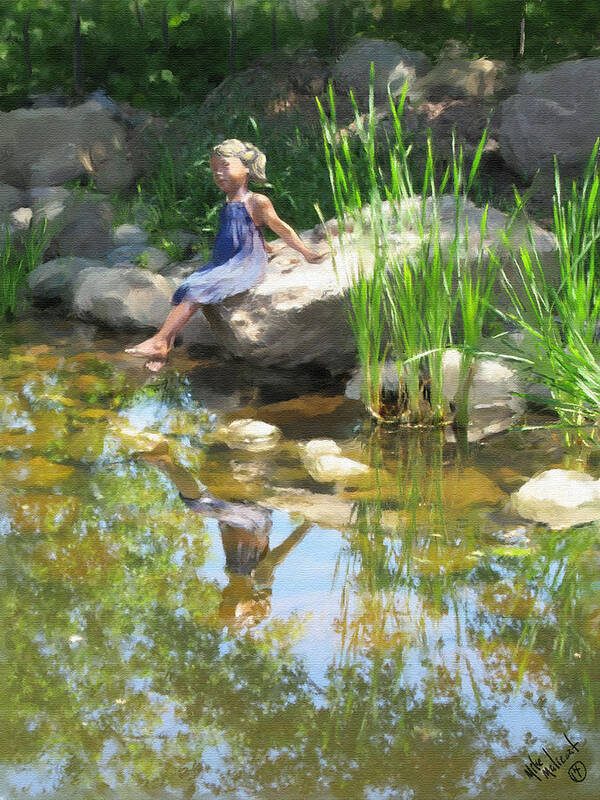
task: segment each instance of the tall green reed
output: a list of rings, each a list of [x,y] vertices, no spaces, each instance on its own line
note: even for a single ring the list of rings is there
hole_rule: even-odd
[[[466,207],[468,194],[476,177],[488,131],[481,137],[468,176],[464,175],[463,149],[454,146],[451,162],[440,175],[431,140],[428,136],[420,186],[413,176],[418,170],[402,124],[407,88],[406,84],[397,102],[389,95],[392,129],[383,146],[376,135],[372,65],[368,109],[364,120],[351,91],[355,128],[359,146],[337,125],[333,89],[329,90],[329,117],[318,100],[325,152],[340,234],[340,259],[334,258],[334,265],[347,292],[348,314],[364,376],[363,397],[371,413],[378,419],[390,412],[382,408],[381,385],[382,366],[389,348],[398,366],[400,403],[392,413],[395,418],[408,423],[443,424],[449,413],[443,385],[443,353],[451,344],[457,321],[461,323],[464,341],[457,420],[462,425],[467,423],[467,400],[473,364],[498,267],[497,261],[486,245],[487,206],[482,212],[477,253],[471,251]],[[442,217],[450,210],[454,229],[448,243]],[[453,193],[444,195],[450,183]]]
[[[4,239],[0,246],[0,317],[4,317],[15,313],[18,303],[19,290],[25,280],[27,275],[42,262],[43,255],[53,237],[57,231],[56,225],[50,227],[45,216],[40,222],[32,226],[28,232],[19,236],[17,242],[10,233],[7,217],[4,221]]]
[[[600,250],[600,177],[598,173],[599,140],[597,139],[580,181],[573,180],[568,200],[563,194],[557,160],[554,165],[555,187],[553,202],[553,228],[558,248],[559,282],[554,286],[549,280],[530,225],[528,229],[528,246],[512,253],[517,277],[512,282],[504,270],[503,276],[505,288],[512,303],[512,309],[501,314],[518,325],[526,334],[532,352],[522,349],[522,362],[530,375],[548,387],[551,394],[548,404],[555,409],[561,421],[568,427],[597,423],[600,417],[600,277],[598,273]],[[516,194],[518,205],[524,205],[523,200]]]

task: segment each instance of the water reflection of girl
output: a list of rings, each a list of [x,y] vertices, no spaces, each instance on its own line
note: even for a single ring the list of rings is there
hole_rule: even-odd
[[[229,582],[223,590],[218,613],[221,623],[233,629],[240,629],[258,624],[269,616],[271,609],[271,596],[275,569],[304,537],[312,526],[311,522],[305,521],[294,530],[282,543],[273,549],[269,550],[269,538],[272,526],[272,513],[270,509],[251,503],[232,503],[218,499],[205,489],[200,487],[193,476],[167,454],[156,455],[148,454],[144,459],[157,466],[170,477],[179,491],[180,497],[189,508],[202,516],[216,519],[220,530]]]

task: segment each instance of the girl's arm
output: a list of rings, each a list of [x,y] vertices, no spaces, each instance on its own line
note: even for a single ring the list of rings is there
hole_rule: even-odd
[[[313,263],[317,263],[324,260],[329,254],[329,250],[318,252],[312,250],[305,245],[290,225],[279,218],[269,198],[264,195],[254,194],[252,200],[253,217],[258,225],[266,225],[275,233],[283,239],[286,244],[301,253],[308,262]]]

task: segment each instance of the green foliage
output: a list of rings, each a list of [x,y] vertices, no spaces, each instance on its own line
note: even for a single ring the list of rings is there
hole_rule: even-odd
[[[18,301],[18,293],[28,274],[42,263],[44,253],[54,235],[58,232],[55,225],[49,225],[45,216],[39,223],[35,224],[24,234],[10,234],[7,217],[0,226],[0,230],[4,235],[4,240],[0,245],[0,317],[14,314]]]
[[[528,373],[550,388],[552,399],[551,404],[568,427],[598,422],[600,413],[600,286],[598,272],[600,249],[600,177],[598,173],[598,140],[594,147],[581,181],[573,181],[569,199],[564,199],[558,167],[555,160],[554,232],[558,242],[560,281],[559,286],[552,286],[546,276],[543,261],[537,250],[532,231],[529,227],[529,246],[513,254],[518,276],[518,284],[511,283],[505,274],[505,283],[514,311],[503,314],[525,331],[534,353],[524,350],[521,354]],[[523,206],[523,199],[516,193],[518,205]]]
[[[74,88],[73,59],[76,14],[80,21],[84,92],[103,87],[113,98],[163,114],[173,113],[184,102],[200,100],[229,73],[230,0],[102,0],[0,0],[0,85],[4,86],[0,106],[6,110],[21,104],[30,92],[42,92],[61,87],[71,94]],[[294,4],[288,0],[236,0],[236,68],[241,69],[274,47],[272,27],[275,8],[275,35],[277,48],[313,47],[329,57],[337,54],[352,36],[359,34],[394,39],[407,47],[422,49],[434,59],[449,36],[465,42],[472,54],[508,59],[518,57],[521,17],[525,13],[525,63],[536,66],[597,53],[600,13],[596,0],[581,0],[576,5],[566,0],[435,0],[331,0],[301,4],[308,11],[297,18]]]
[[[134,217],[136,205],[145,211],[145,227],[159,244],[164,240],[169,242],[169,230],[183,229],[199,234],[202,238],[196,249],[207,254],[211,248],[218,225],[218,209],[224,199],[222,192],[215,186],[209,163],[211,148],[221,140],[233,137],[253,141],[266,153],[268,183],[251,187],[270,195],[279,215],[297,229],[301,230],[317,222],[314,206],[315,197],[324,198],[324,212],[333,215],[333,204],[330,196],[327,170],[323,154],[315,145],[315,137],[300,120],[292,117],[276,126],[266,120],[258,119],[240,111],[230,115],[226,109],[212,116],[198,117],[197,107],[187,107],[177,118],[185,132],[185,147],[157,142],[152,155],[153,168],[148,176],[139,183],[137,199],[131,201],[130,215]]]
[[[397,103],[389,96],[393,133],[384,145],[376,135],[372,72],[367,119],[364,123],[351,93],[360,148],[353,154],[347,133],[337,128],[333,91],[330,87],[330,118],[319,103],[330,182],[336,208],[342,251],[341,266],[352,256],[345,250],[346,230],[350,221],[356,238],[351,247],[358,250],[359,266],[349,274],[348,311],[364,376],[364,394],[367,407],[377,419],[390,417],[417,424],[444,423],[448,410],[444,399],[442,357],[458,327],[462,352],[456,423],[467,425],[468,392],[475,358],[499,265],[492,249],[485,246],[487,206],[482,213],[476,257],[470,253],[470,238],[466,208],[468,194],[476,177],[486,137],[484,132],[466,177],[464,173],[462,149],[453,148],[452,160],[440,177],[430,137],[418,186],[415,178],[421,165],[416,163],[402,125],[407,85]],[[382,409],[381,384],[382,365],[389,347],[398,366],[400,390],[399,408],[391,410]],[[441,220],[449,208],[453,225],[452,239],[445,243]],[[443,195],[451,179],[452,192]],[[366,251],[370,264],[362,263]]]

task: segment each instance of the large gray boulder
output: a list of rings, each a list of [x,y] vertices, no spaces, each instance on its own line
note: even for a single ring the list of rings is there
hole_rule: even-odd
[[[517,71],[506,66],[506,62],[484,58],[470,59],[444,55],[426,75],[417,79],[410,91],[411,102],[417,103],[429,100],[436,102],[446,98],[458,99],[471,98],[489,98],[505,95],[513,90],[517,82]]]
[[[407,80],[410,88],[417,79],[426,74],[431,68],[431,63],[425,54],[420,51],[410,51],[396,42],[384,40],[361,38],[356,41],[343,54],[334,67],[333,75],[336,91],[345,93],[352,89],[355,95],[362,99],[368,97],[371,62],[374,66],[374,95],[376,101],[386,101],[388,94],[388,84],[393,95],[398,96]]]
[[[87,321],[97,322],[111,328],[122,329],[157,328],[161,326],[169,312],[172,287],[164,277],[136,268],[102,267],[88,268],[80,272],[74,282],[73,291],[73,310],[76,316]]]
[[[596,139],[600,134],[600,58],[587,58],[560,64],[541,73],[526,73],[518,83],[517,92],[502,103],[499,139],[502,156],[508,165],[517,172],[530,177],[539,168],[545,170],[552,167],[553,155],[557,156],[559,163],[567,167],[581,167],[587,160]]]
[[[113,120],[108,112],[96,101],[89,101],[73,108],[22,108],[0,114],[0,180],[22,189],[37,186],[60,185],[70,180],[92,175],[99,190],[107,192],[130,188],[134,183],[138,170],[128,144],[125,128]]]
[[[74,314],[85,321],[95,322],[118,330],[160,329],[171,309],[170,299],[179,282],[168,279],[145,270],[133,267],[129,268],[97,266],[79,271],[72,284],[72,309]],[[182,339],[185,344],[193,342],[208,345],[214,344],[214,337],[204,316],[199,311],[183,330]]]
[[[64,223],[65,215],[68,209],[72,207],[75,201],[73,192],[61,186],[34,186],[27,192],[28,202],[33,212],[33,223],[38,224],[45,217],[49,223],[56,221],[56,224]]]
[[[64,216],[60,217],[62,227],[51,243],[53,254],[60,256],[71,255],[92,258],[100,258],[114,248],[112,240],[111,230],[114,213],[114,208],[108,199],[101,195],[86,194],[75,201],[65,209]]]
[[[295,251],[285,248],[272,258],[268,265],[264,280],[247,292],[227,299],[222,304],[204,307],[218,344],[234,355],[265,366],[295,367],[308,364],[318,364],[336,375],[353,368],[356,358],[356,345],[348,323],[345,294],[360,261],[366,270],[370,269],[373,261],[369,236],[349,235],[342,252],[338,237],[333,238],[335,265],[330,257],[320,264],[310,264]],[[402,222],[396,232],[390,232],[388,239],[393,242],[399,253],[415,253],[420,245],[414,206],[406,203],[401,212]],[[508,217],[496,209],[490,209],[484,248],[495,246],[510,276],[512,260],[502,244],[501,235],[508,222]],[[469,201],[460,222],[462,230],[468,225],[470,231],[468,257],[475,258],[479,247],[479,233],[482,211]],[[450,249],[454,231],[454,198],[449,196],[441,198],[439,215],[442,247]],[[533,232],[542,258],[548,257],[549,280],[554,280],[553,263],[555,240],[549,233],[534,225]],[[325,235],[321,225],[302,234],[304,241],[313,249],[323,248]],[[514,227],[510,238],[513,247],[528,243],[525,228]],[[330,230],[335,231],[337,223],[331,220],[327,225]],[[389,205],[384,204],[385,211],[389,214]]]
[[[4,215],[24,205],[24,193],[19,189],[6,183],[0,183],[0,221],[2,221]]]
[[[27,276],[27,283],[32,300],[38,306],[52,305],[60,302],[70,307],[73,299],[73,284],[76,277],[82,270],[94,267],[103,267],[102,261],[90,259],[73,257],[64,257],[50,260],[42,264]]]

